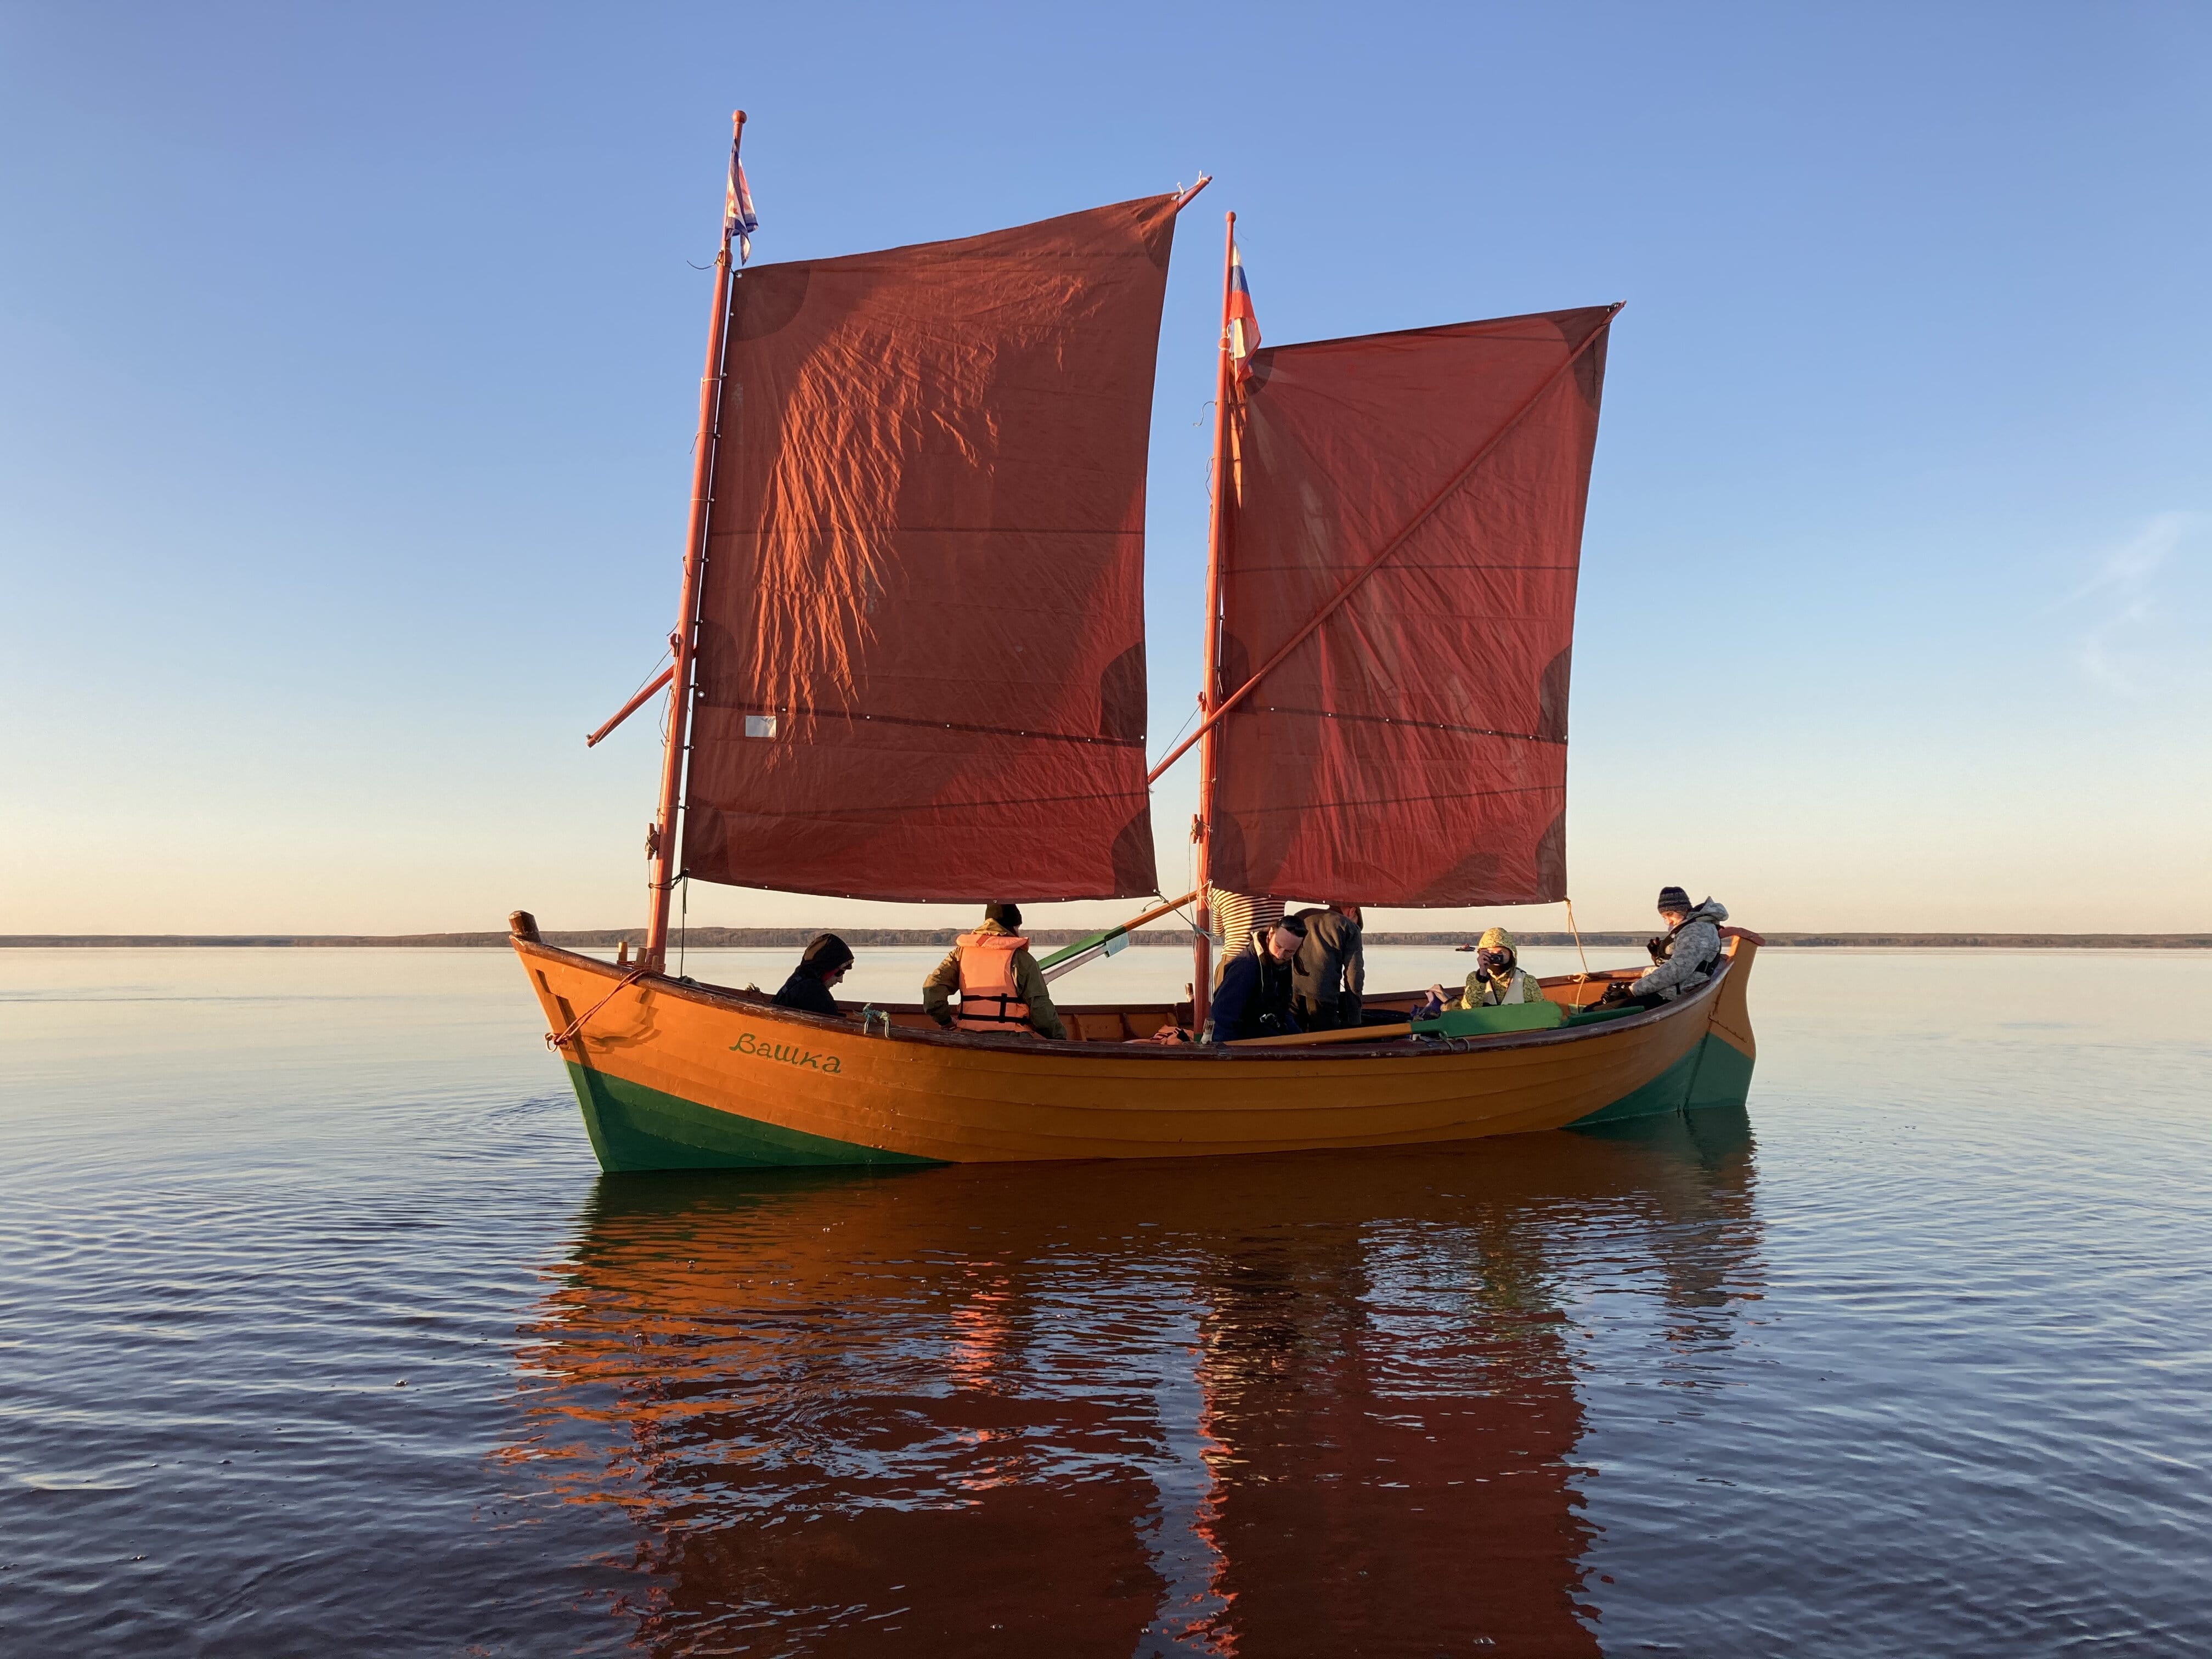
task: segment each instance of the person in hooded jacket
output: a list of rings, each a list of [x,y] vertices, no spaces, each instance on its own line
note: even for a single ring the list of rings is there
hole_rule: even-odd
[[[1462,1009],[1519,1005],[1544,1001],[1548,999],[1536,977],[1519,964],[1517,940],[1507,929],[1494,927],[1486,931],[1477,942],[1475,970],[1470,973],[1456,1001],[1447,1006]]]
[[[1482,933],[1476,947],[1476,969],[1468,975],[1462,991],[1454,999],[1448,1000],[1441,984],[1430,987],[1428,1003],[1413,1012],[1415,1018],[1432,1018],[1447,1009],[1467,1009],[1528,1004],[1548,1000],[1537,978],[1518,965],[1517,942],[1508,930],[1493,927]]]
[[[777,1005],[805,1012],[842,1018],[842,1011],[831,993],[850,969],[854,959],[853,951],[839,936],[827,933],[816,935],[808,944],[799,963],[774,999]]]
[[[954,948],[923,982],[923,1011],[941,1027],[981,1034],[1022,1034],[1029,1032],[1053,1040],[1066,1040],[1066,1028],[1053,1003],[1043,973],[1029,948],[1030,940],[1020,935],[1021,912],[1013,903],[996,902],[986,906],[985,920],[974,932],[958,937]],[[950,1000],[956,989],[961,997],[957,1009]]]
[[[1229,958],[1214,994],[1209,1024],[1212,1042],[1293,1034],[1303,1030],[1294,1009],[1296,958],[1307,932],[1303,918],[1294,915],[1281,920],[1264,933],[1256,931],[1243,950]]]
[[[1668,930],[1646,944],[1655,965],[1628,986],[1611,986],[1599,1005],[1617,1006],[1626,1003],[1646,1008],[1661,1006],[1706,982],[1718,969],[1723,957],[1719,928],[1729,914],[1724,906],[1709,898],[1693,907],[1681,886],[1669,885],[1662,889],[1656,907]]]

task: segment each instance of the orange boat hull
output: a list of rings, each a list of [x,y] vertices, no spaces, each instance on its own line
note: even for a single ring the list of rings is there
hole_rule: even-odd
[[[914,1007],[893,1010],[890,1027],[794,1012],[761,995],[637,975],[605,962],[519,938],[514,942],[554,1033],[574,1032],[561,1043],[599,1160],[606,1170],[1182,1157],[1449,1141],[1711,1106],[1743,1104],[1755,1054],[1744,994],[1755,946],[1748,938],[1731,940],[1731,959],[1715,981],[1674,1004],[1607,1024],[1484,1037],[1292,1048],[1229,1049],[1135,1042],[1178,1015],[1169,1006],[1063,1009],[1075,1040],[1061,1042],[941,1033]],[[1562,981],[1551,989],[1559,1001],[1589,1000],[1600,987]]]

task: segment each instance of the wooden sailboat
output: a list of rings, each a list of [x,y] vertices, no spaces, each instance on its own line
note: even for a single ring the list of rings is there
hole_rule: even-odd
[[[520,911],[513,934],[606,1170],[1184,1156],[1449,1140],[1744,1102],[1754,1054],[1744,993],[1757,938],[1737,933],[1717,974],[1676,1002],[1619,1018],[1575,1013],[1559,1029],[1250,1047],[1152,1044],[1164,1028],[1202,1029],[1212,975],[1206,899],[1213,887],[1385,905],[1526,904],[1563,898],[1566,676],[1582,524],[1613,306],[1256,350],[1249,327],[1230,327],[1242,279],[1228,215],[1201,717],[1192,736],[1147,771],[1141,578],[1146,449],[1161,306],[1176,220],[1193,189],[955,241],[732,272],[733,207],[717,262],[680,610],[666,675],[670,708],[645,945],[635,966],[555,949]],[[942,1032],[912,1004],[866,1021],[811,1015],[666,973],[671,890],[680,878],[899,902],[1157,897],[1148,787],[1194,746],[1200,769],[1192,1000],[1061,1008],[1067,1042]],[[1614,975],[1546,981],[1552,1000],[1581,1010]]]

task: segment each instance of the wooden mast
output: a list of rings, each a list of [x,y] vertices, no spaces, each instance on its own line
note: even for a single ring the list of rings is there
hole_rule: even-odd
[[[1218,697],[1218,647],[1221,611],[1221,556],[1224,524],[1224,500],[1229,483],[1229,402],[1234,385],[1229,339],[1236,214],[1225,213],[1221,319],[1218,346],[1217,380],[1203,636],[1203,661],[1200,708],[1205,738],[1200,747],[1198,808],[1193,825],[1196,932],[1194,939],[1194,978],[1192,983],[1193,1038],[1201,1035],[1209,1010],[1212,969],[1210,854],[1215,765],[1214,706]]]
[[[647,930],[639,963],[647,972],[664,973],[672,888],[680,872],[678,817],[684,779],[693,684],[696,617],[702,584],[732,264],[731,241],[735,225],[726,208],[721,245],[715,265],[713,308],[702,381],[692,495],[687,527],[685,560],[678,624],[671,637],[670,701],[659,810],[647,838],[649,864]],[[733,176],[745,113],[733,112],[731,165]]]

